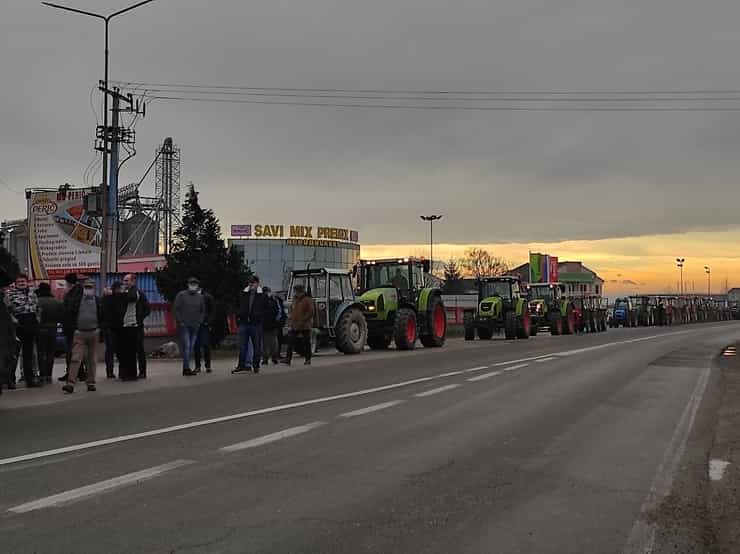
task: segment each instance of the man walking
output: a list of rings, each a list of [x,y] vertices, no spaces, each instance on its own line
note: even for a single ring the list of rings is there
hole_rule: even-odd
[[[270,288],[266,286],[262,289],[266,297],[265,301],[266,307],[263,328],[263,341],[262,364],[267,365],[271,359],[276,365],[279,361],[278,333],[282,324],[281,319],[281,309],[276,296],[274,296]]]
[[[40,311],[36,294],[29,287],[26,274],[20,274],[16,280],[14,289],[9,292],[9,301],[13,315],[17,321],[17,336],[21,344],[23,374],[27,387],[36,387],[41,385],[36,381],[34,373],[34,358],[40,315]],[[15,368],[11,374],[11,388],[15,388]]]
[[[299,283],[294,286],[293,291],[293,302],[290,314],[288,318],[288,324],[290,329],[288,341],[288,346],[286,358],[284,363],[291,365],[294,350],[299,344],[305,355],[305,365],[311,365],[311,331],[313,324],[315,311],[313,298],[306,294],[305,286]]]
[[[195,367],[195,373],[201,373],[201,350],[202,352],[206,373],[212,373],[211,362],[211,338],[215,312],[215,299],[211,294],[201,288],[200,292],[203,297],[205,309],[205,319],[199,330],[194,349]]]
[[[238,318],[239,322],[239,342],[240,348],[238,365],[231,373],[245,372],[253,370],[255,374],[259,372],[261,357],[262,335],[262,327],[266,308],[264,295],[259,286],[259,278],[255,275],[249,279],[249,285],[241,295]]]
[[[190,277],[187,283],[187,288],[176,295],[173,307],[175,317],[179,332],[183,362],[183,376],[190,376],[197,374],[189,368],[199,331],[205,320],[205,303],[204,298],[200,291],[200,284],[198,278]]]
[[[73,339],[72,356],[71,365],[66,384],[61,389],[66,393],[73,393],[75,384],[77,380],[80,367],[84,360],[87,370],[86,374],[87,390],[91,392],[96,390],[96,368],[97,362],[96,358],[99,335],[99,327],[102,320],[101,304],[95,293],[95,286],[94,282],[87,280],[83,287],[83,295],[80,301],[77,314],[76,328]]]
[[[138,378],[145,379],[147,375],[147,365],[146,354],[144,348],[144,320],[151,313],[150,305],[146,296],[136,285],[136,276],[133,274],[126,274],[123,279],[123,289],[127,296],[127,306],[123,321],[123,327],[134,331],[129,331],[133,342],[132,346],[135,350],[135,355],[138,365]]]
[[[54,363],[54,356],[56,348],[57,327],[64,319],[64,307],[62,302],[54,297],[49,283],[41,283],[37,290],[37,294],[40,313],[40,321],[37,345],[40,383],[51,383]]]

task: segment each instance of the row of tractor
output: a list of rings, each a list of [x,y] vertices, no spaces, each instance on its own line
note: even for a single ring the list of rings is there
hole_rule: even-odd
[[[702,296],[666,296],[645,295],[625,297],[616,299],[613,310],[609,319],[609,327],[615,327],[666,326],[693,323],[717,321],[725,321],[733,319],[732,309],[728,306],[726,302]]]
[[[301,284],[314,300],[316,339],[318,343],[333,343],[340,352],[347,354],[359,354],[366,345],[373,349],[386,350],[393,341],[398,350],[413,350],[419,341],[424,347],[442,347],[447,337],[447,321],[440,288],[428,286],[429,261],[420,259],[406,258],[363,261],[351,272],[325,268],[310,268],[292,271],[287,304],[290,308],[295,284]]]
[[[546,329],[551,335],[565,335],[590,332],[605,332],[607,328],[607,309],[603,299],[597,296],[568,297],[565,293],[565,286],[560,283],[545,283],[523,286],[519,279],[510,275],[478,279],[478,302],[476,308],[464,311],[464,331],[466,340],[473,340],[477,337],[482,340],[490,340],[494,335],[503,332],[506,339],[527,339]]]

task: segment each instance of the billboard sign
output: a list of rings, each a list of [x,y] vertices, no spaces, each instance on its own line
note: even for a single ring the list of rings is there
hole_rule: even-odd
[[[552,283],[557,282],[559,277],[558,264],[558,257],[548,255],[539,253],[530,253],[529,257],[530,279],[530,283]]]
[[[252,225],[231,225],[231,237],[252,237]]]
[[[28,221],[30,278],[36,280],[61,279],[69,272],[84,273],[99,271],[101,252],[101,235],[98,221],[85,208],[85,197],[97,190],[92,188],[45,191],[31,191],[28,195]]]
[[[344,228],[324,226],[318,226],[275,224],[243,224],[231,226],[231,236],[243,238],[269,238],[303,240],[333,241],[359,243],[359,233],[355,230]]]

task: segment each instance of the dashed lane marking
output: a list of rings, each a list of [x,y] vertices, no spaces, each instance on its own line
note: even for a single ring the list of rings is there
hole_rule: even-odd
[[[537,363],[543,363],[552,361],[556,359],[556,357],[552,356],[549,357],[533,360]]]
[[[195,463],[191,460],[177,460],[166,464],[127,474],[86,486],[74,489],[44,498],[9,508],[9,512],[21,514],[41,509],[68,504],[93,496],[111,491],[122,487],[139,483],[164,474],[173,470]]]
[[[429,390],[414,394],[414,397],[422,398],[434,395],[451,390],[457,388],[461,386],[460,384],[452,384],[448,385]]]
[[[464,370],[465,373],[481,371],[482,370],[488,369],[488,366],[478,366],[480,367],[476,367]]]
[[[219,450],[225,452],[234,452],[257,447],[281,440],[299,435],[310,431],[321,426],[326,425],[326,422],[318,421],[303,425],[291,428],[231,445],[220,448]]]
[[[479,375],[468,379],[469,382],[474,382],[485,379],[497,376],[502,374],[504,372],[502,371],[493,371],[495,372],[491,372]]]
[[[364,408],[344,413],[338,416],[344,418],[350,418],[359,416],[375,412],[389,408],[403,403],[405,400],[397,400],[378,404]]]
[[[513,371],[527,367],[531,364],[527,363],[522,363],[524,364],[513,365],[515,366],[505,367],[502,371],[507,372]]]

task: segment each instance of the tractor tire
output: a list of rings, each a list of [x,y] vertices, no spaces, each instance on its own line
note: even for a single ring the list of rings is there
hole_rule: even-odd
[[[390,336],[384,335],[369,335],[367,339],[367,343],[370,348],[374,350],[387,350],[389,347],[392,340]]]
[[[556,336],[563,334],[563,322],[559,312],[550,312],[548,315],[548,323],[550,330],[551,335]]]
[[[343,313],[339,320],[336,330],[336,348],[341,352],[345,354],[357,354],[363,351],[367,338],[367,323],[363,314],[358,308],[350,308]]]
[[[536,325],[532,325],[531,328],[530,333],[530,337],[534,337],[537,336],[539,329],[540,328]]]
[[[493,335],[493,330],[488,327],[480,327],[477,329],[477,333],[480,340],[491,340]]]
[[[474,314],[471,312],[464,312],[464,337],[466,341],[471,341],[475,339],[476,330],[474,323]]]
[[[531,335],[531,330],[532,328],[530,315],[527,309],[525,308],[523,316],[517,318],[517,339],[529,339]]]
[[[422,334],[420,337],[421,344],[426,348],[438,348],[443,346],[446,340],[447,326],[446,314],[442,300],[438,295],[431,298],[428,310],[430,321],[430,334]]]
[[[513,311],[508,311],[505,315],[504,325],[505,337],[508,340],[512,340],[516,339],[517,335],[518,323],[518,319],[516,315]]]
[[[416,313],[411,308],[402,308],[397,312],[394,324],[394,332],[393,337],[397,350],[411,350],[415,348],[417,336],[417,322]]]

